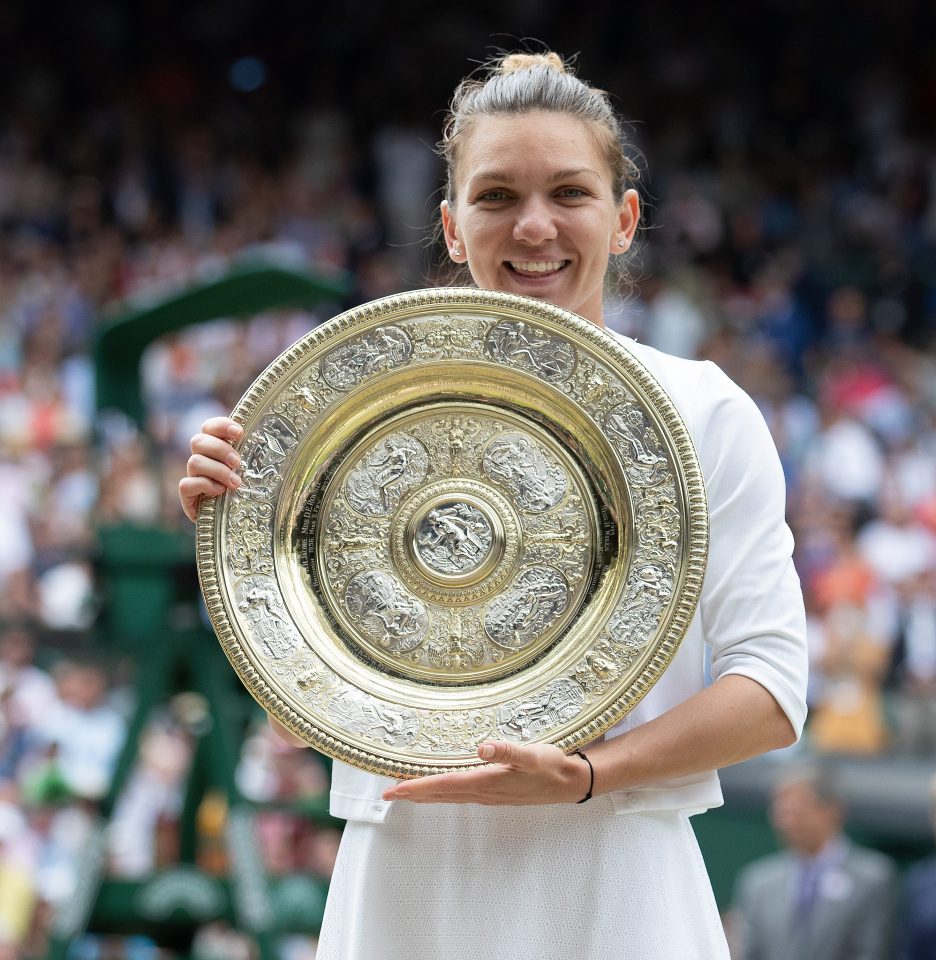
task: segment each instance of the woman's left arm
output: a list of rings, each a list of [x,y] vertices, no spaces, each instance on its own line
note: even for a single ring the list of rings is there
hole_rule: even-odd
[[[594,769],[593,794],[627,789],[653,782],[682,777],[736,763],[769,750],[789,745],[797,738],[790,722],[770,693],[757,682],[741,675],[728,675],[660,716],[629,731],[588,748],[587,755]],[[519,745],[502,741],[487,741],[479,746],[479,757],[491,761],[487,766],[403,782],[385,791],[384,799],[435,802],[524,805],[576,802],[586,795],[592,777],[587,764],[577,755],[566,756],[558,747],[547,745]]]

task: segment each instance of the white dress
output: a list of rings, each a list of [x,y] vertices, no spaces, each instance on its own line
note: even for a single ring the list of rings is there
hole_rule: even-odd
[[[679,811],[617,815],[608,796],[597,796],[587,803],[526,807],[396,803],[384,823],[348,822],[330,888],[317,960],[652,960],[728,960],[728,951],[706,870],[687,816]]]
[[[379,797],[390,781],[335,763],[331,812],[348,820],[330,888],[317,960],[620,960],[728,960],[728,951],[708,877],[688,817],[722,802],[717,773],[710,772],[596,797],[588,803],[525,807],[389,803]],[[777,455],[764,422],[751,400],[712,364],[679,360],[625,340],[673,399],[693,438],[705,478],[711,529],[709,560],[699,608],[673,662],[647,696],[608,737],[660,715],[703,688],[708,679],[733,673],[751,677],[771,692],[799,733],[805,720],[806,649],[802,598],[792,560],[792,538],[784,520],[785,487]]]

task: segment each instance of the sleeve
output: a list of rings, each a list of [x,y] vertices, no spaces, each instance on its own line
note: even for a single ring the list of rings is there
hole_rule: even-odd
[[[806,718],[806,684],[808,671],[805,614],[800,582],[792,561],[793,538],[785,520],[785,481],[777,452],[765,421],[753,401],[713,364],[709,363],[698,388],[706,393],[696,407],[704,411],[703,420],[694,424],[698,453],[705,479],[710,521],[710,548],[700,608],[704,636],[711,648],[713,680],[732,674],[745,675],[768,689],[788,718],[799,738]]]

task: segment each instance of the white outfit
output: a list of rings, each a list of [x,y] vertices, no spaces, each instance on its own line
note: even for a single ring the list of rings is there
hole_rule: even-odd
[[[335,762],[330,811],[347,821],[324,920],[318,960],[392,960],[480,960],[487,957],[592,960],[718,960],[729,956],[709,883],[687,817],[723,802],[716,772],[669,780],[595,798],[587,804],[510,807],[420,805],[382,801],[381,792],[394,781]],[[668,393],[687,425],[702,467],[710,516],[710,550],[700,605],[672,663],[638,706],[605,737],[614,736],[662,714],[705,687],[708,649],[712,680],[736,673],[754,679],[773,695],[799,735],[804,724],[807,669],[805,618],[799,581],[792,562],[792,536],[784,521],[785,487],[779,460],[765,423],[753,402],[713,364],[678,359],[621,337]]]

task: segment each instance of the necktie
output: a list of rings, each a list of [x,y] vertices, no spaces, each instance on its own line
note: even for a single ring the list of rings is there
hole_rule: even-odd
[[[796,914],[801,919],[807,918],[813,908],[817,896],[821,869],[819,864],[814,859],[808,859],[801,864],[799,873],[796,900]]]

